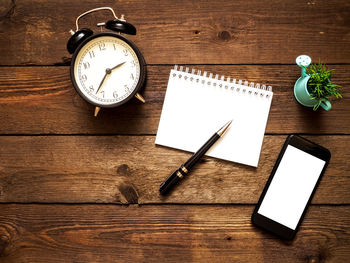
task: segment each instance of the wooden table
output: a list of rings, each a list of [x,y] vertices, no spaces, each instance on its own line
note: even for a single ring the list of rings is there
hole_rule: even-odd
[[[350,82],[350,2],[345,0],[333,1],[310,0],[306,1],[141,1],[78,1],[2,0],[0,6],[0,251],[0,262],[251,262],[348,262],[350,255],[350,98],[347,93]],[[206,157],[197,168],[170,196],[163,198],[158,193],[159,183],[176,167],[191,155],[181,151],[155,146],[154,142],[166,88],[169,71],[174,63],[273,86],[274,94],[258,169]],[[82,100],[74,90],[69,77],[70,56],[66,50],[66,43],[77,16],[82,12],[103,5],[114,7],[118,17],[122,13],[138,30],[138,35],[129,38],[139,46],[147,62],[148,76],[143,94],[148,103],[142,104],[136,100],[119,108],[101,111],[97,118],[93,118],[93,107]],[[293,133],[298,133],[330,149],[332,158],[297,236],[293,242],[285,242],[251,225],[250,217],[286,136]],[[333,108],[329,113],[322,110],[315,112],[296,103],[293,94],[293,86],[301,71],[295,64],[295,58],[301,54],[309,54],[315,62],[320,59],[335,69],[333,81],[343,86],[345,92],[342,101],[333,101]],[[82,24],[98,31],[94,23],[109,20],[111,14],[102,12],[82,19]]]

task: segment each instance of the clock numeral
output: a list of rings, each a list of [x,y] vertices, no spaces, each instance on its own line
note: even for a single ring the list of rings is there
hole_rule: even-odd
[[[136,66],[136,64],[134,60],[131,62],[131,66],[134,67]]]
[[[124,49],[123,52],[125,56],[128,56],[128,50],[126,49]]]
[[[83,65],[85,70],[90,68],[90,66],[89,62],[84,62]]]
[[[116,98],[118,97],[117,91],[114,91],[113,93],[113,97]]]
[[[133,74],[131,73],[130,77],[133,81],[135,79]]]
[[[95,56],[95,55],[94,51],[89,51],[89,54],[90,58],[94,58]]]
[[[99,43],[99,47],[100,51],[106,50],[105,43],[101,42],[103,43]]]
[[[86,81],[87,80],[87,76],[85,74],[81,76],[82,81]]]
[[[113,42],[113,47],[115,51],[117,49],[115,44]]]
[[[128,92],[130,91],[129,87],[126,85],[124,85],[125,91]]]
[[[101,91],[100,94],[102,94],[103,99],[105,96],[105,91]]]
[[[93,85],[90,85],[89,87],[89,91],[92,92],[94,92],[94,88]]]

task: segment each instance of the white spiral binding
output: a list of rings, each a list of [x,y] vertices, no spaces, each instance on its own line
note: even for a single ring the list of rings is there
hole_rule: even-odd
[[[192,82],[200,83],[204,85],[211,85],[215,87],[217,86],[221,88],[230,89],[233,91],[246,93],[250,95],[255,95],[255,96],[259,95],[263,97],[269,98],[271,94],[272,90],[272,86],[261,85],[258,83],[251,82],[234,79],[231,79],[229,76],[225,81],[225,76],[221,76],[220,79],[218,74],[213,75],[213,73],[209,73],[209,76],[206,75],[208,74],[205,70],[202,74],[201,70],[197,70],[197,74],[195,69],[191,69],[191,73],[189,73],[189,69],[187,66],[184,71],[183,66],[178,67],[178,65],[174,65],[174,70],[180,72],[177,74],[173,73],[172,77],[178,77],[179,79],[183,78],[187,81],[188,80]],[[244,86],[249,87],[248,92],[247,89],[234,86],[236,84]],[[187,73],[182,75],[181,72]],[[189,78],[187,74],[191,74]]]

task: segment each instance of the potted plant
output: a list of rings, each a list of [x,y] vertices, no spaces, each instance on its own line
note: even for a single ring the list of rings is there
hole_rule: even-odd
[[[299,103],[308,107],[312,107],[315,112],[320,106],[326,110],[330,110],[331,108],[330,98],[334,97],[337,98],[342,98],[340,86],[332,83],[331,80],[331,76],[334,70],[335,69],[328,69],[325,65],[320,62],[317,64],[311,64],[311,58],[307,56],[303,55],[297,58],[296,63],[301,67],[302,71],[302,75],[296,82],[294,88],[294,93],[295,97]]]

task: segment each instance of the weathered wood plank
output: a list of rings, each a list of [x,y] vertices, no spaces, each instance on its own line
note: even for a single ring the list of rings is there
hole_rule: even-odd
[[[138,28],[138,35],[129,37],[140,47],[148,64],[216,64],[293,63],[298,55],[304,53],[311,55],[315,60],[320,59],[329,63],[350,63],[350,33],[350,1],[301,1],[295,0],[286,2],[278,0],[270,1],[232,1],[228,0],[218,3],[214,1],[134,1],[123,2],[107,0],[102,5],[114,7],[119,17],[122,12],[128,20]],[[50,1],[44,3],[40,0],[17,1],[13,0],[3,0],[0,9],[0,65],[39,64],[51,64],[68,62],[70,56],[66,50],[66,44],[70,35],[68,31],[75,28],[75,20],[78,15],[87,10],[101,6],[101,2],[96,0],[86,1]],[[104,22],[112,18],[110,13],[105,12],[81,19],[81,27],[91,27],[95,32],[100,30],[94,25],[98,22]]]
[[[160,196],[158,191],[160,183],[175,169],[182,163],[190,157],[189,153],[154,145],[154,136],[149,136],[1,136],[0,141],[0,202],[43,202],[82,203],[86,202],[107,203],[187,203],[191,204],[202,203],[255,203],[260,195],[279,153],[286,136],[265,136],[259,166],[255,168],[210,158],[203,159],[193,172],[167,197]],[[314,198],[313,203],[324,204],[350,204],[350,163],[345,160],[350,160],[350,136],[306,136],[310,139],[330,149],[332,153],[332,158]]]
[[[101,111],[97,119],[93,117],[93,107],[82,100],[74,90],[70,80],[68,67],[8,67],[0,68],[0,134],[82,134],[156,134],[171,66],[149,66],[147,84],[143,93],[147,102],[143,104],[136,101],[118,108],[110,110]],[[293,95],[293,86],[300,73],[298,66],[194,66],[199,69],[256,82],[266,83],[273,86],[274,95],[266,133],[350,133],[350,99],[345,92],[343,100],[333,102],[333,109],[327,113],[321,109],[317,112],[313,112],[311,108],[305,108],[297,103]],[[349,65],[335,65],[334,82],[342,85],[346,93],[350,84]]]
[[[135,206],[61,205],[2,205],[0,207],[0,250],[1,262],[7,263],[18,262],[85,262],[268,262],[347,262],[350,255],[350,207],[311,206],[294,242],[284,242],[271,235],[251,225],[250,218],[254,206]]]

